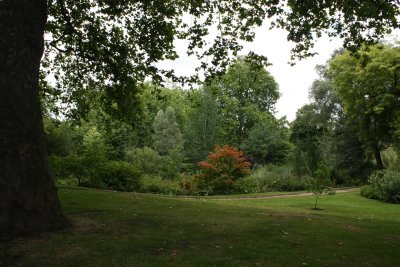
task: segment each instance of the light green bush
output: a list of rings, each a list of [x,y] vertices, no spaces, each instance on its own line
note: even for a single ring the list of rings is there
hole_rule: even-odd
[[[385,167],[389,169],[396,170],[394,169],[400,170],[399,158],[394,148],[392,147],[390,147],[381,152],[382,160],[383,162]]]
[[[266,166],[260,167],[252,171],[250,175],[240,180],[236,185],[236,191],[247,193],[255,193],[271,191],[295,191],[304,190],[307,188],[306,183],[309,178],[304,176],[302,177],[298,177],[292,167],[285,165],[273,165],[271,164]]]
[[[379,190],[381,197],[383,201],[392,203],[396,203],[400,204],[400,172],[389,170],[387,171],[386,171],[382,178],[380,182],[380,186]]]
[[[371,188],[367,188],[361,191],[361,195],[370,198],[374,198],[379,199],[386,202],[395,203],[400,203],[400,172],[392,170],[385,170],[383,171],[379,171],[372,174],[369,179],[369,183]]]
[[[360,194],[361,196],[372,199],[380,199],[377,190],[371,185],[365,185],[361,187]]]

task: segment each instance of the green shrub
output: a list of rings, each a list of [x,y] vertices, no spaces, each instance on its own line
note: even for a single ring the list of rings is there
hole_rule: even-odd
[[[181,173],[188,174],[192,174],[192,176],[195,172],[196,174],[197,169],[197,165],[192,163],[182,163],[181,168]]]
[[[400,204],[400,172],[398,172],[389,170],[387,171],[386,171],[382,178],[380,182],[380,189],[381,199],[386,202],[395,203]]]
[[[158,152],[148,147],[130,149],[125,152],[125,160],[131,163],[143,174],[156,176],[160,176],[167,179],[174,179],[178,178],[181,170],[182,160],[183,162],[183,156],[182,152],[179,148],[175,149],[171,149],[166,155],[160,156]]]
[[[189,194],[197,194],[198,190],[196,180],[191,176],[185,176],[187,177],[182,177],[179,182],[180,187],[186,192]]]
[[[125,162],[111,161],[107,161],[102,168],[97,171],[96,175],[90,177],[88,185],[90,187],[98,188],[115,190],[120,191],[138,191],[141,186],[140,172],[136,168],[129,164]]]
[[[372,199],[380,199],[379,194],[375,188],[373,186],[369,185],[365,185],[361,187],[360,194],[361,196]]]
[[[245,193],[257,193],[271,191],[298,191],[307,189],[306,183],[309,178],[304,176],[300,177],[296,175],[294,170],[290,166],[284,165],[276,165],[270,164],[256,169],[252,171],[250,175],[238,181],[235,186],[237,191]]]
[[[163,178],[159,176],[155,176],[145,175],[142,178],[142,183],[141,192],[148,193],[152,193],[170,195],[181,195],[186,194],[186,192],[180,185],[178,180],[163,179]]]
[[[180,175],[181,167],[183,160],[183,155],[181,150],[179,149],[171,149],[168,153],[167,155],[161,157],[159,168],[159,174],[162,178],[169,179],[175,179],[179,177]]]
[[[369,182],[371,189],[364,189],[365,192],[362,192],[362,195],[369,198],[374,198],[379,199],[386,202],[395,203],[400,203],[400,172],[392,170],[387,170],[383,171],[379,171],[374,173],[370,176]]]
[[[368,180],[368,182],[373,188],[378,189],[379,189],[380,185],[380,182],[384,174],[384,171],[376,171],[371,174]]]
[[[96,172],[97,175],[92,175],[88,177],[88,179],[83,181],[81,184],[81,186],[86,187],[100,189],[110,189],[105,183],[102,178],[102,176],[98,173],[100,172]],[[93,172],[91,173],[93,174]]]
[[[254,175],[249,175],[251,176],[244,177],[244,178],[237,181],[235,185],[235,190],[236,192],[247,193],[254,193],[267,192],[269,188],[268,184],[266,179],[261,179],[258,177]]]
[[[142,147],[144,148],[140,148],[128,149],[125,153],[125,160],[130,163],[131,163],[137,168],[144,174],[158,174],[159,170],[160,158],[158,152],[148,147]]]

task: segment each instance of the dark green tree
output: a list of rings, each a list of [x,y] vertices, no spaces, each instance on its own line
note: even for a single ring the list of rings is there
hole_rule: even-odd
[[[326,130],[325,125],[321,121],[317,112],[315,105],[311,104],[308,104],[299,109],[296,114],[296,119],[292,122],[290,140],[296,147],[295,153],[296,155],[296,164],[299,174],[310,173],[314,173],[317,169],[322,157],[323,150],[321,144],[322,138]]]
[[[371,173],[373,167],[371,162],[371,158],[366,151],[356,132],[357,132],[357,126],[352,123],[347,116],[342,116],[335,126],[334,135],[334,144],[335,168],[338,172],[336,176],[337,183],[341,183],[352,180],[357,179],[365,182]]]
[[[269,115],[258,123],[251,129],[248,137],[241,146],[245,154],[256,164],[279,163],[284,160],[290,148],[289,139],[289,130],[287,126],[287,122],[285,118],[279,120],[271,115]]]
[[[331,173],[327,175],[338,183],[342,183],[357,179],[365,179],[371,170],[369,163],[369,159],[365,152],[363,145],[356,133],[357,128],[351,121],[344,111],[342,102],[334,90],[332,80],[327,71],[327,65],[320,65],[316,68],[320,78],[314,81],[310,89],[310,99],[312,107],[314,120],[309,127],[313,127],[318,125],[321,130],[319,134],[315,134],[313,142],[319,144],[314,149],[319,152],[314,154],[317,158],[317,163],[314,167],[319,168],[318,172],[327,174],[330,168]],[[300,141],[295,149],[297,166],[302,163],[306,163],[310,156],[310,152],[307,145]],[[341,53],[339,50],[333,57]]]
[[[400,121],[400,85],[399,81],[400,73],[400,48],[381,45],[364,48],[353,54],[346,52],[335,57],[329,64],[329,73],[333,80],[334,89],[343,104],[345,113],[353,124],[357,126],[357,134],[364,146],[374,155],[377,168],[382,170],[383,166],[381,151],[388,146],[396,142],[396,132],[399,126],[396,122]]]
[[[197,90],[192,93],[192,105],[193,105],[188,117],[188,124],[186,137],[185,149],[187,156],[192,163],[196,163],[206,159],[207,156],[214,147],[216,143],[216,136],[218,117],[219,116],[218,105],[216,97],[212,92],[210,87],[205,86],[201,89]]]
[[[76,134],[73,127],[70,122],[66,121],[61,122],[54,119],[46,118],[44,121],[44,128],[46,136],[47,151],[49,155],[62,156],[66,156],[74,152],[75,152],[76,144],[75,140]]]
[[[316,2],[288,1],[288,8],[284,7],[281,1],[273,0],[246,2],[237,0],[221,1],[202,0],[198,1],[152,1],[30,0],[2,0],[0,4],[0,61],[2,65],[0,73],[0,123],[2,127],[0,134],[0,160],[5,168],[0,169],[0,232],[2,236],[57,228],[66,224],[58,203],[55,187],[48,169],[39,98],[39,70],[44,48],[44,34],[46,30],[46,54],[43,66],[45,71],[53,72],[57,82],[57,88],[63,89],[62,97],[67,103],[75,102],[76,110],[83,111],[88,100],[87,89],[104,91],[103,102],[109,113],[134,119],[141,116],[139,106],[138,87],[147,76],[159,81],[162,75],[173,77],[171,72],[160,72],[154,65],[157,61],[176,58],[173,44],[175,37],[189,40],[189,54],[197,54],[204,59],[211,56],[212,67],[206,74],[214,73],[223,69],[229,60],[229,51],[236,53],[241,47],[239,40],[254,40],[253,27],[261,25],[266,18],[275,19],[274,24],[289,29],[288,39],[298,43],[294,52],[301,56],[307,55],[314,38],[325,32],[344,37],[346,45],[361,44],[366,36],[371,40],[383,35],[388,27],[397,27],[398,1],[362,1],[326,0]],[[213,24],[217,24],[219,31],[214,41],[208,48],[204,38]],[[192,16],[193,23],[188,25],[181,18],[184,13]],[[368,35],[360,34],[368,30]]]

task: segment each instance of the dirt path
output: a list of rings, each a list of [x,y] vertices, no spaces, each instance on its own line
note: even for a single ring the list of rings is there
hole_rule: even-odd
[[[276,195],[260,196],[251,196],[231,197],[221,198],[220,196],[219,198],[213,197],[207,197],[201,198],[199,199],[216,200],[249,200],[277,198],[286,198],[304,196],[310,196],[314,194],[312,193],[304,192],[299,192],[301,193],[280,194]],[[342,193],[353,192],[359,190],[360,188],[356,187],[358,188],[350,188],[338,189],[337,188],[336,193]]]

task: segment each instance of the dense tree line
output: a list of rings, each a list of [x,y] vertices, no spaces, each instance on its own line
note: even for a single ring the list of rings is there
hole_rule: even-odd
[[[368,61],[354,62],[361,56],[342,50],[335,53],[327,64],[316,68],[320,76],[311,86],[309,94],[311,102],[299,109],[295,120],[290,123],[284,118],[276,118],[273,107],[279,96],[278,86],[266,68],[250,58],[240,57],[228,69],[225,74],[207,82],[197,89],[166,88],[149,83],[143,85],[139,100],[143,106],[143,116],[133,124],[129,124],[129,118],[113,117],[94,101],[86,118],[57,121],[48,116],[45,124],[48,137],[48,149],[54,173],[58,178],[75,177],[80,185],[115,189],[158,192],[169,192],[164,188],[158,188],[153,180],[151,186],[144,185],[151,179],[169,180],[191,193],[210,190],[216,192],[222,188],[214,189],[205,185],[204,181],[196,181],[196,177],[208,177],[197,174],[203,170],[196,164],[206,161],[216,145],[220,147],[230,146],[227,151],[241,150],[254,173],[266,166],[280,166],[273,175],[274,182],[262,190],[297,188],[305,189],[308,177],[322,179],[329,183],[350,185],[366,183],[371,172],[385,167],[381,155],[387,147],[398,147],[398,100],[396,47],[378,45],[356,52],[369,55]],[[255,174],[245,182],[239,182],[236,188],[232,182],[227,191],[253,191],[263,183],[271,183]],[[371,140],[384,137],[385,145],[380,148],[378,158]],[[377,83],[369,82],[357,89],[365,75],[379,78]],[[385,135],[378,134],[368,122],[385,128]],[[357,72],[367,69],[371,72],[375,69],[377,73],[366,74],[362,72],[358,78],[353,77]],[[123,179],[119,184],[113,178],[116,172]],[[339,68],[350,68],[349,72],[338,71]],[[219,167],[206,165],[211,170],[216,171]],[[351,101],[360,102],[359,108]],[[369,94],[355,93],[361,90]],[[386,81],[381,75],[386,72]],[[111,170],[108,174],[104,166]],[[373,99],[374,94],[380,99]],[[365,112],[367,106],[371,111]],[[130,178],[132,185],[127,184]],[[374,66],[379,61],[379,67]],[[368,116],[369,122],[363,115]]]
[[[146,174],[157,174],[168,179],[176,178],[181,171],[195,172],[197,162],[204,160],[216,144],[243,148],[252,163],[259,164],[282,162],[288,149],[288,132],[286,119],[277,120],[273,115],[275,103],[279,96],[278,86],[273,78],[264,67],[247,58],[238,58],[226,74],[196,90],[185,90],[178,88],[165,88],[150,84],[143,85],[140,101],[143,105],[143,116],[133,125],[128,123],[130,118],[122,119],[108,114],[94,101],[87,116],[80,119],[67,119],[59,122],[47,112],[46,126],[48,150],[54,167],[57,161],[66,162],[63,158],[78,156],[77,165],[92,166],[84,159],[93,155],[93,163],[102,165],[103,159],[118,161],[127,161],[133,163]],[[57,176],[64,174],[59,165],[59,170],[55,169]],[[268,129],[271,134],[263,134],[264,129]],[[140,157],[149,159],[144,163]],[[262,140],[260,146],[255,142]],[[101,98],[101,93],[94,97]],[[152,168],[144,166],[151,164]]]
[[[398,151],[398,128],[400,101],[400,89],[398,81],[400,62],[400,51],[397,46],[380,44],[363,48],[353,53],[344,50],[336,52],[326,65],[317,67],[320,74],[320,79],[315,81],[310,89],[310,95],[311,103],[303,107],[298,111],[296,119],[291,126],[291,140],[296,146],[296,161],[299,168],[306,165],[306,169],[298,170],[304,172],[315,173],[325,166],[332,167],[331,176],[338,180],[359,178],[365,182],[372,170],[376,169],[380,170],[386,168],[382,156],[386,149],[390,148]]]

